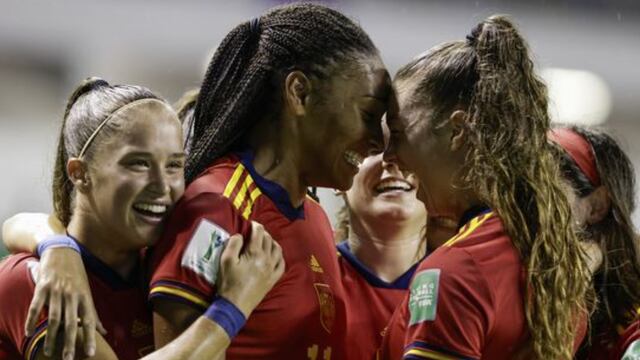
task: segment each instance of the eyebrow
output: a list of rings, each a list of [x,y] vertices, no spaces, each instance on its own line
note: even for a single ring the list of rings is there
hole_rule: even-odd
[[[135,151],[133,152],[128,153],[124,156],[150,156],[153,154],[150,152],[139,151]],[[179,153],[173,153],[168,156],[172,157],[186,157],[186,153],[182,152],[177,152]]]

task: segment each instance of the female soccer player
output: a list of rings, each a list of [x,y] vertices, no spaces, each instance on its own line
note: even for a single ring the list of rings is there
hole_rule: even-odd
[[[239,25],[223,40],[210,64],[193,111],[192,129],[186,175],[190,184],[154,254],[155,272],[150,286],[161,344],[181,333],[206,307],[215,293],[215,279],[201,274],[203,231],[210,229],[247,234],[247,220],[261,222],[282,246],[287,266],[285,275],[256,310],[227,352],[228,359],[340,359],[345,358],[346,300],[340,276],[331,228],[321,207],[305,196],[308,186],[324,186],[345,190],[349,188],[361,162],[371,149],[380,149],[382,140],[380,120],[386,110],[390,81],[374,45],[362,29],[339,12],[318,5],[296,4],[273,9],[254,21]]]
[[[382,154],[367,157],[363,162],[350,190],[344,192],[345,208],[341,210],[340,228],[336,230],[337,240],[344,240],[337,245],[342,278],[348,299],[349,321],[347,331],[350,359],[373,359],[382,339],[382,333],[393,313],[408,291],[409,283],[419,262],[426,255],[426,248],[434,249],[455,233],[455,223],[445,228],[443,220],[428,219],[424,206],[416,197],[418,182],[414,175],[401,172],[395,163],[382,161]]]
[[[126,85],[112,86],[102,80],[93,78],[79,86],[69,100],[60,134],[53,186],[55,215],[62,222],[69,237],[55,239],[47,244],[72,246],[82,256],[98,313],[104,322],[106,333],[86,348],[86,355],[101,359],[137,359],[154,351],[151,311],[147,305],[145,287],[146,271],[141,251],[159,238],[164,218],[184,191],[182,133],[177,116],[167,103],[145,88]],[[283,273],[284,267],[279,247],[259,226],[254,228],[253,237],[243,257],[239,255],[243,240],[238,236],[230,238],[225,252],[221,256],[220,296],[200,319],[178,339],[147,357],[161,359],[216,358],[223,355],[235,330],[229,327],[228,317],[246,317]],[[30,254],[18,254],[10,257],[0,264],[0,306],[3,310],[0,320],[0,349],[11,358],[44,359],[51,355],[53,344],[50,338],[42,347],[47,330],[55,332],[60,323],[50,317],[61,312],[60,292],[49,293],[49,319],[43,315],[36,331],[28,335],[24,331],[27,309],[34,293],[37,259]],[[85,318],[78,319],[73,309],[78,298],[65,298],[65,329],[69,338],[75,339],[80,326],[85,339],[94,337],[92,327],[84,328]],[[73,344],[66,343],[62,358],[75,359]]]
[[[410,286],[410,292],[392,318],[383,346],[383,358],[390,359],[511,359],[527,339],[531,338],[533,355],[540,359],[571,359],[574,340],[581,341],[580,326],[586,316],[586,298],[590,288],[590,273],[570,222],[570,206],[562,191],[560,174],[547,138],[549,123],[545,85],[535,77],[526,44],[511,21],[502,16],[492,16],[478,25],[467,39],[443,44],[422,55],[400,70],[395,80],[400,106],[399,115],[388,117],[391,139],[385,156],[414,171],[420,180],[428,214],[436,216],[451,216],[459,220],[459,233],[425,259],[418,268]]]
[[[149,292],[155,310],[154,325],[157,346],[161,346],[181,334],[213,302],[219,282],[214,269],[220,254],[209,249],[236,232],[248,238],[250,219],[262,223],[282,247],[287,268],[284,276],[255,311],[227,351],[227,358],[296,359],[344,359],[346,317],[345,298],[330,224],[320,206],[305,197],[307,186],[324,186],[345,190],[349,188],[361,162],[370,150],[382,148],[381,121],[391,89],[390,79],[376,48],[363,30],[351,20],[334,10],[314,4],[291,4],[271,10],[257,19],[237,25],[223,40],[212,59],[197,100],[190,123],[186,169],[187,190],[168,220],[168,224],[152,256],[154,271]]]
[[[579,127],[554,128],[549,137],[565,151],[561,159],[563,174],[575,192],[573,211],[576,220],[585,230],[585,235],[601,247],[603,255],[602,267],[594,273],[594,282],[599,302],[597,310],[591,318],[591,341],[585,345],[584,354],[587,359],[621,359],[628,348],[628,356],[640,354],[633,341],[640,339],[637,309],[640,303],[640,265],[637,236],[630,216],[635,208],[635,174],[631,161],[613,138],[601,130]]]

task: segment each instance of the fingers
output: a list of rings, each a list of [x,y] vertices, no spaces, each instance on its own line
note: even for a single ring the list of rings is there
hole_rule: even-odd
[[[274,269],[274,273],[276,277],[276,281],[283,275],[286,267],[286,264],[283,257],[280,257],[276,264],[275,268]]]
[[[228,240],[225,248],[221,256],[221,262],[226,263],[230,261],[237,262],[239,258],[243,243],[243,238],[240,234],[236,234],[231,236]]]
[[[272,258],[277,260],[275,266],[274,271],[277,275],[278,280],[284,272],[285,268],[285,262],[281,247],[277,242],[273,241],[271,251]]]
[[[107,330],[106,329],[103,325],[101,321],[98,316],[98,318],[96,318],[96,330],[103,336],[107,334]]]
[[[95,355],[96,343],[95,332],[96,326],[99,322],[91,297],[85,296],[81,297],[79,314],[81,315],[82,321],[82,330],[84,337],[84,351],[86,356],[90,357]],[[107,334],[101,323],[99,330],[103,334]]]
[[[31,336],[35,331],[36,326],[39,320],[40,315],[44,306],[46,298],[48,297],[48,289],[40,284],[36,284],[35,293],[33,298],[29,307],[27,318],[25,325],[25,332],[26,336]]]
[[[55,345],[56,339],[57,334],[61,320],[61,293],[55,290],[51,292],[49,302],[49,310],[47,328],[47,333],[45,337],[44,350],[44,354],[50,357],[53,353]]]
[[[246,250],[250,253],[255,253],[259,252],[262,246],[264,239],[264,235],[265,231],[263,226],[257,222],[251,221],[251,237],[249,243]]]
[[[78,311],[78,301],[76,295],[71,295],[69,298],[65,299],[65,311],[64,316],[65,318],[64,335],[63,360],[73,360],[75,355],[75,345],[78,327],[77,317]]]
[[[263,236],[262,249],[265,254],[270,254],[272,249],[273,245],[275,242],[269,233],[265,230],[263,232]]]

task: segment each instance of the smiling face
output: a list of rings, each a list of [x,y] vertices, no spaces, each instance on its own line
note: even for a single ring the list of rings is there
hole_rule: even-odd
[[[404,221],[416,225],[419,231],[423,226],[426,218],[426,212],[423,204],[417,200],[416,195],[418,184],[417,178],[412,174],[403,174],[394,163],[387,163],[382,160],[382,153],[364,159],[358,173],[354,178],[353,185],[346,193],[346,198],[352,213],[359,218],[368,221],[379,222],[382,218],[386,221]]]
[[[184,183],[183,170],[185,158],[183,151],[181,126],[174,112],[164,103],[154,100],[140,102],[120,111],[111,120],[117,129],[113,136],[97,144],[96,154],[89,162],[89,186],[83,195],[87,197],[93,214],[106,233],[112,234],[113,248],[124,250],[140,249],[153,243],[160,235],[162,222],[168,212],[184,191]]]
[[[310,165],[306,172],[308,185],[329,187],[341,190],[349,189],[360,165],[370,153],[382,150],[382,140],[381,119],[386,111],[388,98],[390,91],[390,79],[387,72],[379,58],[375,57],[358,63],[354,69],[346,70],[345,74],[333,76],[323,88],[323,94],[319,94],[320,98],[310,104],[308,116],[304,119],[303,136],[305,140],[303,145],[306,163]]]

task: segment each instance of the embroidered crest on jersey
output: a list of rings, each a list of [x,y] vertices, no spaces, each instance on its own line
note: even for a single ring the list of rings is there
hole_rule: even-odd
[[[225,245],[229,238],[229,234],[223,229],[214,223],[203,218],[192,236],[186,249],[182,257],[181,264],[183,267],[187,268],[204,277],[207,282],[214,286],[219,269],[220,257]]]
[[[335,318],[335,303],[334,299],[333,294],[329,285],[321,283],[314,283],[314,287],[317,293],[320,310],[320,321],[323,328],[329,333],[331,334]]]
[[[635,340],[637,341],[632,342],[627,349],[622,358],[622,360],[640,360],[640,340]]]
[[[312,270],[313,271],[319,273],[323,273],[324,271],[320,264],[314,255],[311,255],[309,264]]]
[[[409,326],[426,321],[432,321],[436,319],[440,269],[429,269],[416,274],[411,284],[409,303],[410,317]]]

